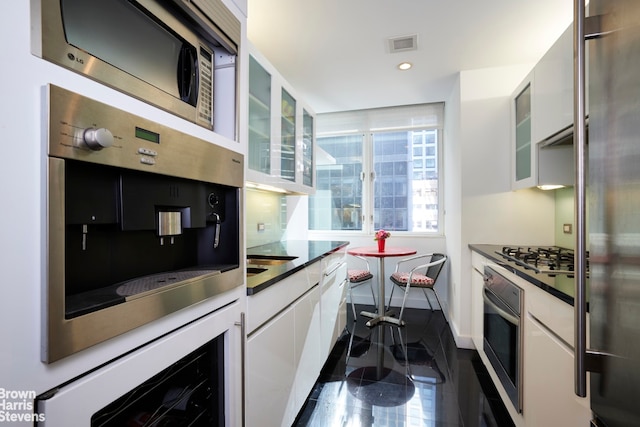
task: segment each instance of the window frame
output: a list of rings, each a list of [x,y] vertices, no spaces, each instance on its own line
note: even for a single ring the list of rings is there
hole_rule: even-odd
[[[378,127],[371,126],[372,121],[365,121],[367,129],[363,132],[362,126],[355,126],[350,129],[337,129],[333,131],[322,129],[321,123],[323,118],[335,113],[320,114],[317,119],[318,127],[316,138],[318,148],[321,137],[337,137],[353,135],[362,135],[362,141],[362,207],[361,230],[318,230],[309,228],[309,232],[317,236],[348,236],[371,236],[376,231],[374,227],[374,205],[375,199],[374,188],[375,182],[374,147],[373,142],[375,134],[381,134],[391,132],[436,131],[436,146],[437,178],[438,206],[437,215],[438,227],[437,231],[400,231],[390,230],[396,235],[400,236],[435,237],[439,238],[443,237],[445,228],[444,219],[444,152],[443,127],[444,103],[436,104],[441,108],[440,115],[436,123],[431,123],[406,126]],[[426,162],[428,156],[426,147],[423,146],[421,160]],[[418,219],[414,219],[406,224],[408,228],[413,228]],[[406,166],[413,172],[413,164],[410,160]],[[414,151],[413,147],[407,151],[413,159]],[[389,110],[397,110],[403,107],[393,107]],[[357,113],[359,112],[342,112],[342,114]],[[407,201],[407,208],[412,209],[413,203],[410,207]],[[434,104],[423,104],[428,107]],[[409,137],[409,142],[412,143],[413,139]],[[425,222],[420,217],[419,222]],[[360,110],[366,114],[367,110]],[[409,106],[413,109],[417,106]],[[343,120],[345,124],[348,120]]]

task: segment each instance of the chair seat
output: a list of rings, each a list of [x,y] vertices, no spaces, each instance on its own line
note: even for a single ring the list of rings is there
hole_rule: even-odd
[[[434,283],[433,279],[425,275],[414,273],[411,282],[411,286],[416,287],[432,287]],[[400,286],[406,286],[409,278],[410,273],[406,272],[396,272],[391,275],[392,281]]]
[[[370,279],[374,276],[367,270],[361,270],[351,269],[353,270],[348,270],[348,277],[350,282],[355,283],[362,282]]]

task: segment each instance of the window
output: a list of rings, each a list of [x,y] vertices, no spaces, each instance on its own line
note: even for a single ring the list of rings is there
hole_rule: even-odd
[[[309,211],[311,228],[317,230],[362,230],[362,207],[363,185],[362,177],[363,141],[362,135],[349,135],[338,137],[322,137],[322,147],[316,149],[322,153],[318,157],[316,168],[316,194],[309,199]]]
[[[441,233],[442,221],[441,202],[442,196],[440,175],[443,113],[444,105],[440,103],[379,109],[323,114],[318,114],[317,155],[317,177],[316,194],[309,197],[309,225],[311,230],[349,230],[370,233],[381,228],[394,231]]]

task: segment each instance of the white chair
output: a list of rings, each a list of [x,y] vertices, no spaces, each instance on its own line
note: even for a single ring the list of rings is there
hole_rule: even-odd
[[[372,294],[374,307],[376,304],[375,296],[372,283],[373,276],[370,270],[368,261],[366,258],[353,255],[349,257],[354,260],[359,260],[355,263],[364,268],[358,269],[356,268],[352,269],[348,269],[349,291],[354,320],[356,320],[356,313],[352,290],[368,282]]]
[[[396,286],[404,289],[404,295],[398,319],[403,326],[402,318],[408,293],[412,287],[422,289],[432,312],[433,308],[426,292],[428,288],[433,292],[442,310],[442,306],[434,287],[435,283],[447,258],[446,255],[439,253],[431,253],[418,255],[403,259],[397,262],[395,271],[390,278],[394,284],[389,299],[389,306],[390,308],[394,290]]]

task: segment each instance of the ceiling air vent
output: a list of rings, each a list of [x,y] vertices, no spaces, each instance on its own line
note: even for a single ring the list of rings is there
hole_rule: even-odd
[[[402,52],[413,50],[417,50],[417,35],[410,35],[408,36],[404,36],[392,38],[388,39],[389,43],[389,48],[391,53]]]

